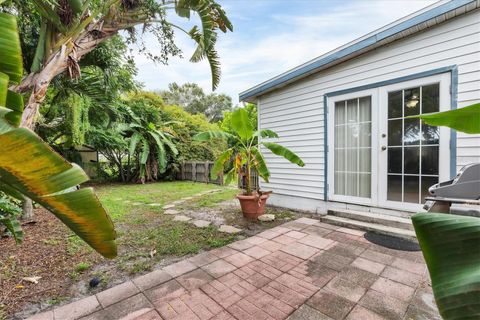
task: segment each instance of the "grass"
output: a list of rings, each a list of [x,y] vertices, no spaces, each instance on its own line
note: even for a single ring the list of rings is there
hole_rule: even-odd
[[[139,184],[122,185],[118,184],[101,186],[96,187],[96,191],[102,203],[105,207],[114,221],[119,220],[132,210],[145,210],[144,206],[151,212],[162,213],[161,207],[148,206],[147,204],[154,203],[159,203],[163,205],[185,197],[189,197],[201,192],[218,188],[218,185],[197,183],[182,181],[180,182],[170,182]],[[134,203],[140,203],[140,205],[134,205]]]
[[[196,201],[191,201],[183,205],[182,207],[188,207],[189,209],[211,207],[215,207],[220,203],[224,201],[235,199],[235,196],[240,192],[236,189],[226,188],[220,192],[214,193],[204,197],[194,200]]]
[[[59,304],[64,301],[66,301],[70,298],[69,297],[59,296],[47,300],[46,303],[51,306]]]
[[[75,267],[75,271],[77,272],[81,272],[85,271],[91,267],[90,263],[86,262],[82,262],[78,263]]]
[[[87,245],[84,241],[74,234],[72,232],[72,234],[68,236],[67,245],[67,254],[71,256],[72,256],[79,253],[84,253],[93,252],[93,249]]]
[[[177,257],[197,253],[201,250],[223,246],[234,241],[236,237],[218,231],[216,227],[198,228],[190,223],[173,221],[173,216],[163,214],[163,209],[159,206],[151,206],[147,204],[158,203],[164,205],[186,197],[190,197],[205,191],[222,188],[222,191],[202,196],[178,206],[178,208],[186,206],[190,208],[212,207],[225,200],[233,199],[238,190],[220,187],[216,185],[179,181],[171,182],[152,183],[143,185],[125,185],[115,184],[96,187],[96,192],[103,205],[109,213],[116,227],[119,253],[115,263],[119,269],[130,274],[134,274],[150,270],[156,263],[161,262],[167,257]],[[69,254],[83,254],[88,247],[76,236],[69,237],[68,248]],[[78,278],[80,272],[76,270],[70,275],[74,278]]]
[[[47,245],[53,245],[51,246],[59,245],[61,243],[61,239],[59,239],[55,237],[50,237],[52,238],[43,239],[42,242]]]

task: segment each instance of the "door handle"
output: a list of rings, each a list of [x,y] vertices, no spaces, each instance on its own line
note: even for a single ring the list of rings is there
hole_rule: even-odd
[[[388,148],[386,146],[382,146],[381,149],[383,151],[384,151]]]

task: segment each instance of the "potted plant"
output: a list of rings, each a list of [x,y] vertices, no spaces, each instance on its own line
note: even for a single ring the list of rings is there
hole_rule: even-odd
[[[222,131],[208,131],[197,134],[194,139],[198,141],[207,141],[213,139],[224,139],[228,140],[231,147],[220,154],[214,164],[211,174],[214,180],[219,173],[224,171],[224,168],[232,162],[232,166],[225,175],[225,183],[229,184],[233,179],[239,176],[245,180],[245,188],[242,194],[237,195],[237,199],[239,199],[243,214],[247,218],[257,218],[264,213],[265,204],[270,192],[261,192],[258,187],[253,191],[251,180],[251,173],[257,173],[264,181],[269,182],[270,173],[261,150],[260,146],[267,148],[274,154],[280,156],[297,165],[303,167],[304,163],[297,155],[288,149],[276,143],[270,142],[259,142],[259,137],[272,139],[279,137],[274,131],[267,129],[255,131],[245,110],[241,108],[234,111],[231,118],[231,125],[234,132],[230,133]]]

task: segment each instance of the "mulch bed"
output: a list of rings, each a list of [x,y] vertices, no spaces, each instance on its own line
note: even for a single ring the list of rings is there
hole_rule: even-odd
[[[28,305],[54,297],[62,297],[66,295],[72,282],[70,275],[76,264],[83,259],[80,255],[67,255],[67,247],[69,232],[55,216],[42,208],[37,208],[35,212],[35,222],[23,223],[23,228],[25,237],[22,245],[16,245],[12,238],[0,238],[0,319],[2,316],[10,317]],[[36,284],[21,279],[24,277],[35,277],[41,277]],[[53,243],[43,240],[52,239]]]

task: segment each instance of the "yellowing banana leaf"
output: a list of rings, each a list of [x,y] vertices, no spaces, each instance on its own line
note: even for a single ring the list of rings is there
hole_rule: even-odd
[[[435,213],[420,213],[412,217],[414,228],[431,276],[433,292],[440,313],[444,320],[471,319],[480,319],[480,218],[474,217]]]
[[[23,128],[17,128],[0,135],[0,145],[2,149],[0,156],[0,180],[43,206],[52,212],[74,232],[103,256],[110,258],[115,257],[117,251],[115,241],[116,236],[112,222],[91,188],[72,191],[77,185],[88,180],[88,178],[81,168],[66,161],[30,130]]]

